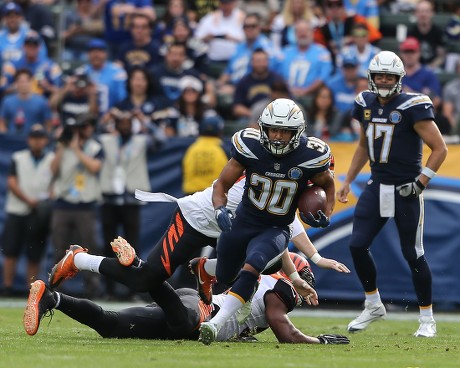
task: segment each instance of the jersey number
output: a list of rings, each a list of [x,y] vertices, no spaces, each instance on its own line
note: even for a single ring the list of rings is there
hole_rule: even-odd
[[[378,124],[370,123],[366,130],[366,135],[368,143],[370,162],[376,162],[375,156],[376,152],[374,152],[374,141],[382,137],[383,136],[382,146],[378,163],[387,163],[391,147],[393,131],[394,131],[394,125]]]
[[[284,215],[289,211],[295,194],[297,190],[297,183],[292,181],[280,180],[273,181],[269,178],[256,174],[252,174],[250,181],[251,186],[260,186],[260,193],[256,193],[253,188],[250,187],[248,191],[248,197],[255,206],[261,210],[265,210],[270,213],[277,215]]]

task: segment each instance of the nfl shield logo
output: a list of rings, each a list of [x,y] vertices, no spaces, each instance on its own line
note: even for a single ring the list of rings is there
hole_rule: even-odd
[[[279,163],[275,163],[274,165],[274,169],[277,171],[281,170],[280,169],[280,164]]]

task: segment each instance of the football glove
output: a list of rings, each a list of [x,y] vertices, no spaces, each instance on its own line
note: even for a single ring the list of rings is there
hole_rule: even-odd
[[[348,344],[351,342],[350,341],[347,336],[336,334],[323,334],[316,337],[320,340],[320,344]]]
[[[298,212],[303,222],[314,228],[324,228],[328,226],[330,222],[328,217],[320,210],[318,210],[317,214],[319,215],[319,219],[317,219],[313,216],[311,212],[308,212],[305,216],[302,212]]]
[[[397,187],[396,188],[399,192],[399,193],[402,197],[411,198],[416,198],[422,193],[425,188],[425,186],[421,183],[419,179],[416,180],[416,181],[404,184]]]
[[[224,206],[221,206],[216,209],[215,210],[215,217],[218,225],[222,232],[228,232],[231,230],[232,226],[232,219],[234,218],[232,213],[229,209]]]

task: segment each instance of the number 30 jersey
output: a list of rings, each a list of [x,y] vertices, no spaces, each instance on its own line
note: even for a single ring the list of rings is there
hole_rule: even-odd
[[[375,93],[365,91],[356,96],[352,117],[359,121],[367,139],[368,151],[372,175],[372,178],[384,184],[397,185],[410,181],[420,174],[422,155],[422,140],[414,129],[414,124],[423,120],[434,120],[433,106],[430,98],[423,94],[407,93],[402,93],[396,96],[385,105],[380,104]]]
[[[294,220],[298,198],[307,186],[308,180],[318,173],[329,169],[331,157],[330,148],[326,143],[315,137],[301,137],[299,146],[288,154],[281,156],[275,156],[262,146],[260,142],[260,133],[257,129],[248,128],[235,133],[232,138],[232,157],[245,167],[246,183],[242,201],[236,211],[236,215],[245,222],[261,226],[284,226],[289,224]]]

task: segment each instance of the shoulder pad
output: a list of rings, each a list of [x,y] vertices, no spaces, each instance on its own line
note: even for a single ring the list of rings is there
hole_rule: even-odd
[[[362,91],[356,96],[355,101],[358,105],[365,107],[367,106],[367,105],[364,98],[363,93],[368,92],[366,91]]]
[[[298,166],[310,169],[320,168],[325,166],[329,167],[332,155],[331,154],[330,148],[327,143],[316,137],[310,136],[308,138],[307,136],[306,147],[312,151],[311,158],[307,161],[304,162]]]
[[[423,94],[419,94],[407,93],[408,99],[397,107],[398,108],[396,109],[405,110],[411,107],[419,105],[428,104],[432,107],[432,102],[430,98],[427,96]]]
[[[232,138],[232,144],[237,152],[245,157],[255,159],[259,158],[252,152],[248,146],[255,140],[260,144],[260,133],[258,130],[251,128],[246,128],[235,133]]]

